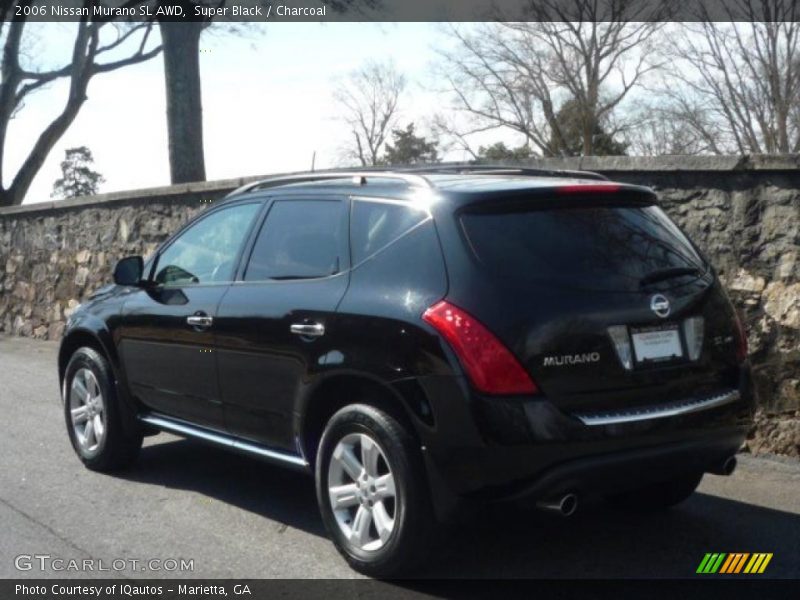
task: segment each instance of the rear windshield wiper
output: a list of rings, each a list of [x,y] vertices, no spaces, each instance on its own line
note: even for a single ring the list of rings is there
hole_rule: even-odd
[[[317,278],[321,276],[314,276],[292,275],[279,275],[277,276],[273,276],[268,279],[279,281],[284,281],[306,279]]]
[[[643,287],[649,284],[674,278],[687,275],[702,275],[702,270],[697,267],[673,267],[671,268],[660,269],[647,274],[641,278],[639,285]]]
[[[298,280],[309,279],[319,279],[335,275],[339,272],[337,271],[327,274],[303,275],[279,275],[270,277],[271,280],[280,281]]]

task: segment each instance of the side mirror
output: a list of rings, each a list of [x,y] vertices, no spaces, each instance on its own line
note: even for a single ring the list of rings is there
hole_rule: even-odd
[[[140,286],[144,267],[144,262],[142,256],[129,256],[118,261],[115,266],[113,274],[113,279],[115,284],[125,286]]]

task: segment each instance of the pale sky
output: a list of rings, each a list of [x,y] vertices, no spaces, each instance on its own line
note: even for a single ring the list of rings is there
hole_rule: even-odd
[[[430,23],[375,24],[341,23],[275,23],[251,30],[246,37],[210,32],[201,39],[201,69],[203,96],[206,168],[208,180],[310,168],[312,153],[317,151],[317,168],[341,165],[341,145],[347,127],[336,119],[337,111],[331,95],[336,79],[361,66],[365,60],[391,58],[411,82],[404,96],[402,122],[413,120],[421,127],[446,101],[436,93],[431,66],[435,58],[434,49],[445,43],[441,25]],[[160,56],[146,63],[94,77],[90,85],[87,100],[74,123],[54,148],[26,197],[25,204],[50,200],[53,181],[59,177],[65,148],[86,145],[94,153],[95,167],[107,180],[99,191],[105,192],[169,184],[165,105],[162,60]],[[61,108],[67,87],[61,82],[32,97],[10,126],[5,169],[6,184],[46,123]],[[70,51],[73,24],[31,24],[37,39],[31,51],[41,66],[61,65]],[[507,133],[496,132],[488,135],[486,142],[521,143]],[[467,158],[460,151],[445,158],[456,160]]]

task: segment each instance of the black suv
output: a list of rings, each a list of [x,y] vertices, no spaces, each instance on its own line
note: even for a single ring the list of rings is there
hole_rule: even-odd
[[[597,174],[516,169],[443,167],[425,170],[312,173],[271,179],[246,186],[209,208],[167,240],[149,260],[129,256],[116,265],[113,285],[98,291],[70,317],[58,358],[68,434],[78,455],[88,468],[106,472],[132,463],[145,436],[166,430],[260,457],[315,475],[320,513],[335,544],[354,569],[380,577],[405,570],[424,556],[436,524],[485,501],[527,502],[569,515],[581,497],[602,496],[624,505],[650,508],[674,505],[692,494],[704,473],[730,474],[753,413],[744,332],[711,265],[661,209],[651,189],[608,181]]]

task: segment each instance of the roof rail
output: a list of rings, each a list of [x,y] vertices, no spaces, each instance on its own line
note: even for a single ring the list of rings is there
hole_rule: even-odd
[[[572,170],[540,169],[502,165],[479,165],[447,165],[413,168],[404,172],[419,173],[452,173],[475,174],[502,174],[547,177],[570,177],[608,181],[607,177],[599,173],[588,171]]]
[[[273,177],[249,183],[242,186],[229,193],[225,198],[247,192],[294,184],[347,178],[352,179],[355,185],[366,185],[368,179],[399,180],[404,181],[410,185],[428,188],[434,187],[430,181],[421,174],[391,171],[372,171],[366,170],[356,171],[340,170],[315,173],[306,173]]]

